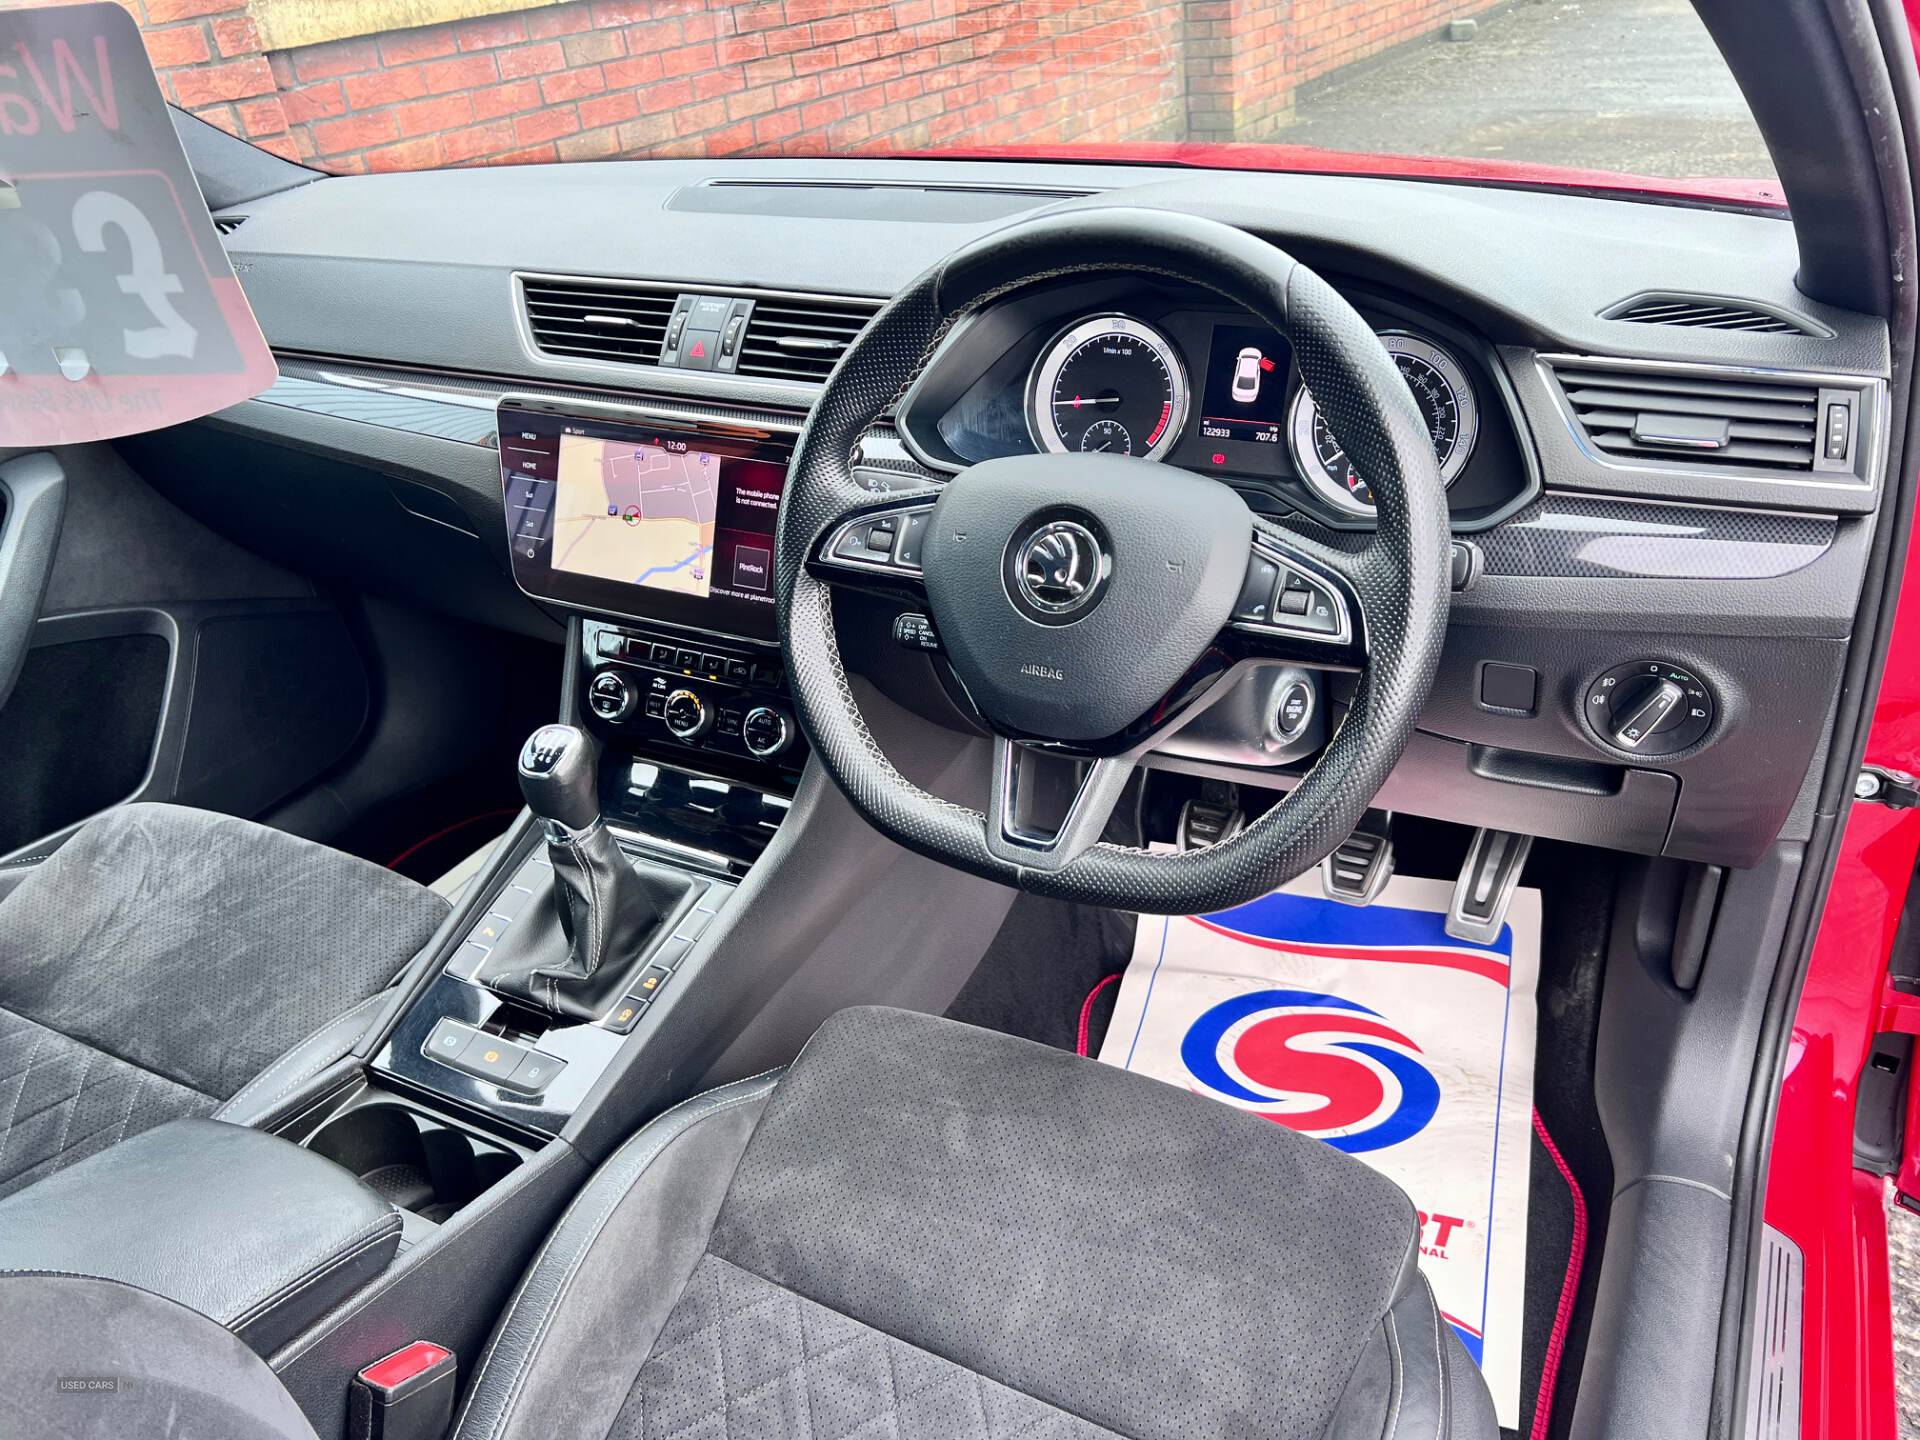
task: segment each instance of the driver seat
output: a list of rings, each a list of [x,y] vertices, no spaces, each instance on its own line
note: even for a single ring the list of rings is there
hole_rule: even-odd
[[[1498,1433],[1488,1391],[1417,1270],[1418,1215],[1397,1187],[1341,1152],[1256,1117],[1159,1082],[1013,1038],[902,1010],[858,1009],[831,1018],[791,1068],[703,1094],[647,1125],[596,1173],[551,1234],[500,1320],[454,1429],[460,1440],[680,1440],[693,1437],[1011,1437],[1441,1437],[1492,1440]],[[11,1367],[0,1392],[38,1382]],[[165,1378],[132,1387],[158,1404]],[[231,1336],[211,1334],[232,1365]],[[169,1331],[150,1350],[178,1349]]]

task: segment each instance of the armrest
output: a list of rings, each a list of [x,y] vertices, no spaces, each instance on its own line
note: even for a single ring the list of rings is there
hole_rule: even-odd
[[[273,1351],[387,1267],[398,1245],[402,1219],[389,1203],[345,1169],[279,1137],[216,1121],[191,1118],[160,1126],[110,1148],[0,1201],[0,1271],[55,1271],[121,1281],[178,1302],[226,1326],[261,1356]]]

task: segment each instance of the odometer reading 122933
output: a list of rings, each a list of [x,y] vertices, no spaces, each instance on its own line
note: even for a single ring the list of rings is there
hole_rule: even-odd
[[[1035,366],[1028,387],[1028,419],[1035,442],[1045,451],[1103,453],[1159,458],[1182,432],[1189,401],[1188,379],[1177,353],[1163,336],[1145,324],[1123,315],[1104,315],[1078,322],[1046,347]]]

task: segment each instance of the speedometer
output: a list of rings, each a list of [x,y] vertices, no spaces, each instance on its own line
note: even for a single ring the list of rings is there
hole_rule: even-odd
[[[1379,336],[1413,394],[1433,444],[1443,483],[1450,487],[1466,464],[1478,436],[1477,402],[1463,367],[1449,352],[1426,340],[1410,334],[1391,332]],[[1311,491],[1345,513],[1372,517],[1377,511],[1369,480],[1358,472],[1303,386],[1294,397],[1289,420],[1289,439],[1295,463]]]
[[[1080,321],[1059,335],[1043,350],[1032,371],[1028,387],[1028,422],[1035,444],[1050,452],[1101,452],[1157,459],[1171,447],[1183,429],[1189,402],[1188,378],[1177,351],[1165,337],[1148,325],[1124,315],[1108,314]]]

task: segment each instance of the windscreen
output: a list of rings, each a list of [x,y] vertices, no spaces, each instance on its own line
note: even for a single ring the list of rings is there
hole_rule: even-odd
[[[153,0],[133,7],[169,98],[184,109],[282,156],[337,174],[490,164],[676,157],[932,154],[1154,161],[1313,170],[1315,156],[1471,161],[1462,173],[1597,183],[1596,175],[1771,181],[1772,165],[1738,89],[1687,0],[1135,0],[583,0],[525,5],[509,0]],[[0,78],[2,92],[35,82]]]

